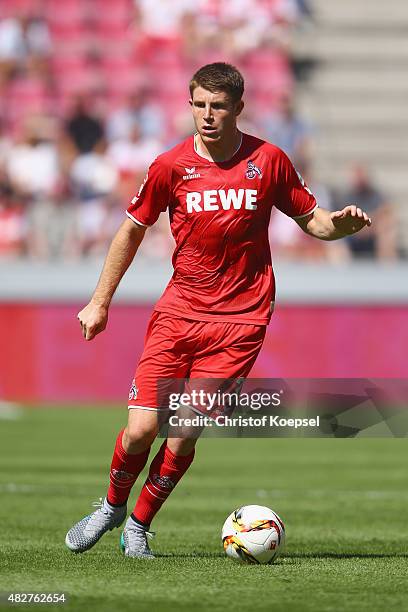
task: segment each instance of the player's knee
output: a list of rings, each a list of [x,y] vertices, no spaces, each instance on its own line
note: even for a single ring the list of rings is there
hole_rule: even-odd
[[[150,428],[136,427],[129,427],[125,430],[125,434],[128,443],[132,445],[137,444],[142,444],[146,441],[146,445],[150,445],[152,441],[153,441],[157,434],[156,430]]]
[[[158,431],[158,425],[153,421],[144,422],[143,420],[130,421],[124,432],[123,441],[123,446],[125,447],[131,448],[134,452],[136,450],[140,452],[149,448],[157,435]]]
[[[198,438],[189,437],[191,438],[173,438],[169,437],[167,442],[168,446],[172,452],[176,455],[180,455],[185,456],[191,454],[195,447]]]

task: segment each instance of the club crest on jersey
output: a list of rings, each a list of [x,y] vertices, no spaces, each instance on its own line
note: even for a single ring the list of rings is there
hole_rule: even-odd
[[[190,180],[196,178],[200,178],[201,176],[201,174],[200,173],[196,173],[196,169],[195,167],[189,168],[185,167],[186,174],[182,176],[183,180]]]
[[[252,160],[248,160],[247,165],[247,170],[245,176],[249,179],[254,179],[258,176],[260,178],[262,178],[262,172],[260,168],[256,166],[254,162]]]
[[[137,388],[135,383],[135,379],[133,379],[131,389],[130,389],[128,398],[129,400],[133,400],[137,399],[138,388]]]

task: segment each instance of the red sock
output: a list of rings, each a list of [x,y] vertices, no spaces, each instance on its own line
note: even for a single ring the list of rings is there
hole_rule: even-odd
[[[110,476],[110,484],[107,495],[108,502],[114,505],[120,505],[125,504],[129,496],[131,489],[140,473],[146,464],[150,452],[150,448],[139,454],[127,454],[122,445],[122,438],[124,430],[119,433],[117,438],[111,465]]]
[[[159,450],[152,462],[149,470],[149,474],[144,484],[136,504],[133,514],[136,520],[148,526],[166,499],[192,463],[194,456],[194,449],[188,456],[176,456],[167,446],[167,441],[165,441]]]

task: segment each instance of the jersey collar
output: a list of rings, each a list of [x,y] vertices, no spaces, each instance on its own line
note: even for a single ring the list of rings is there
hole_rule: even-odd
[[[198,152],[196,145],[196,137],[199,133],[197,131],[193,136],[193,147],[194,151],[198,157],[205,160],[209,163],[218,164],[230,163],[240,150],[243,142],[243,134],[241,131],[240,134],[241,137],[239,143],[236,149],[230,158],[226,160],[221,161],[217,161],[211,160],[205,157]]]

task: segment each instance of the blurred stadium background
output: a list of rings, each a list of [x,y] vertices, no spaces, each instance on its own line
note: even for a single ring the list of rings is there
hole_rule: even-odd
[[[281,145],[301,171],[322,206],[332,209],[354,201],[373,215],[374,228],[349,241],[327,244],[309,238],[281,214],[273,215],[270,230],[278,287],[278,303],[263,351],[252,374],[261,377],[406,377],[408,290],[408,215],[406,196],[408,116],[406,67],[408,59],[408,4],[403,0],[380,4],[364,0],[344,0],[340,3],[316,0],[154,0],[122,0],[0,0],[0,400],[7,402],[123,402],[141,349],[148,315],[171,273],[172,240],[165,214],[148,232],[137,259],[124,280],[112,310],[109,329],[90,344],[82,342],[75,314],[92,294],[106,249],[152,158],[192,132],[188,96],[188,79],[199,66],[218,59],[236,64],[246,77],[246,108],[240,123],[242,129]]]

